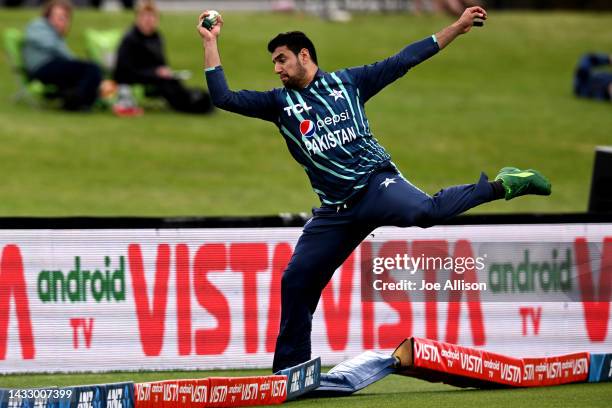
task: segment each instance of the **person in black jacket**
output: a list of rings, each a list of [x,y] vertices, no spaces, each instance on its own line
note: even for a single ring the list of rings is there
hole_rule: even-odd
[[[176,73],[168,66],[164,52],[163,37],[158,30],[159,18],[158,10],[154,2],[150,0],[143,0],[137,4],[135,25],[123,36],[118,52],[114,78],[118,84],[147,84],[148,94],[162,96],[174,110],[190,113],[209,113],[213,108],[209,95],[204,90],[185,87],[177,77]]]

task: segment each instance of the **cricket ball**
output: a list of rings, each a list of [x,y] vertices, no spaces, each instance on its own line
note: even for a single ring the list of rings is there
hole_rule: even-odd
[[[217,20],[220,15],[220,13],[214,10],[209,10],[207,15],[202,21],[202,27],[206,28],[206,29],[210,30],[217,24]]]

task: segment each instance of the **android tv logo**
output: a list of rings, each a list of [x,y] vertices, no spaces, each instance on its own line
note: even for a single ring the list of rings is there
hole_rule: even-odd
[[[87,302],[93,300],[97,302],[108,301],[125,301],[125,260],[123,256],[119,257],[116,269],[109,256],[104,257],[104,268],[88,269],[82,268],[81,257],[77,256],[74,259],[74,267],[66,273],[61,270],[44,270],[40,272],[37,282],[37,290],[39,298],[43,303],[52,302]]]
[[[33,330],[24,264],[20,247],[14,244],[3,246],[0,259],[0,360],[6,359],[9,327],[9,320],[12,316],[9,311],[14,308],[17,321],[17,327],[22,360],[35,359],[35,336]],[[88,292],[93,300],[99,302],[104,300],[125,301],[125,264],[124,257],[120,256],[117,265],[113,270],[109,256],[105,258],[105,269],[91,272],[80,268],[80,258],[75,256],[75,267],[64,280],[63,285],[53,285],[54,290],[58,290],[53,297],[52,293],[41,293],[40,281],[45,279],[45,271],[39,273],[39,297],[42,302],[49,301],[89,301]],[[71,283],[71,275],[76,282],[81,282],[82,284]],[[86,279],[89,273],[89,281]]]

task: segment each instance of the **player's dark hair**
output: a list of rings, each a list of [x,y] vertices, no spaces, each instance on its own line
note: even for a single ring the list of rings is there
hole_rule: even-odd
[[[312,42],[303,32],[297,31],[293,31],[289,32],[281,33],[268,42],[268,50],[271,54],[277,47],[285,46],[297,56],[302,49],[307,49],[313,62],[318,65],[315,47]]]

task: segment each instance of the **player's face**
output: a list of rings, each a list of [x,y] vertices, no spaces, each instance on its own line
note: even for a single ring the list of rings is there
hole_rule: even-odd
[[[306,79],[306,70],[300,61],[299,56],[295,54],[285,46],[281,46],[276,48],[272,55],[272,61],[274,65],[274,70],[276,74],[278,74],[283,85],[289,88],[300,88]]]
[[[70,27],[71,15],[69,11],[65,7],[56,6],[51,9],[48,19],[49,23],[61,36],[65,36],[68,32]]]
[[[148,36],[154,33],[158,29],[159,18],[157,13],[153,11],[143,10],[137,14],[136,24],[141,33]]]

